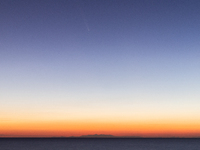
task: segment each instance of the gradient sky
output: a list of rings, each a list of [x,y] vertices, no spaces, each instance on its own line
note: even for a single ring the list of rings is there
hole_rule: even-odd
[[[200,0],[70,0],[0,0],[0,136],[77,136],[91,134],[110,134],[118,136],[142,136],[146,137],[163,136],[183,136],[187,137],[200,136],[200,10]]]

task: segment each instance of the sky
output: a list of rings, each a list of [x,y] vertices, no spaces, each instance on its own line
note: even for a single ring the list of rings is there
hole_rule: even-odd
[[[200,41],[200,1],[195,0],[85,0],[0,0],[0,137],[45,137],[76,136],[98,134],[106,134],[118,136],[163,137],[200,137]]]

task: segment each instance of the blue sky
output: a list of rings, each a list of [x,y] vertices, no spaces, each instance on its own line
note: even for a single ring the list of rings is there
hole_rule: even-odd
[[[199,124],[199,112],[200,58],[200,29],[200,2],[196,0],[173,1],[153,0],[98,1],[85,0],[57,1],[10,1],[0,1],[0,84],[0,120],[22,119],[40,114],[36,120],[44,119],[57,120],[82,120],[109,120],[109,118],[120,118],[127,121],[142,120],[163,120],[178,119],[186,121],[192,120]]]

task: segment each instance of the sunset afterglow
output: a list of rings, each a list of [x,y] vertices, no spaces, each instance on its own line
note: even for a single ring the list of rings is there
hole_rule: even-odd
[[[0,1],[0,123],[0,137],[78,137],[84,135],[112,135],[116,137],[200,137],[200,14],[200,1],[158,0],[123,0],[119,1],[103,0],[96,1],[90,0],[27,1],[23,0],[15,1],[6,1]]]

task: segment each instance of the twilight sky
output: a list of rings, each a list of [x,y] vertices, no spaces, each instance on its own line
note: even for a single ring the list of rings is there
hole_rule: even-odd
[[[0,136],[77,136],[89,134],[112,134],[118,136],[143,136],[147,137],[158,136],[200,136],[200,26],[200,0],[194,0],[67,0],[0,0]]]

